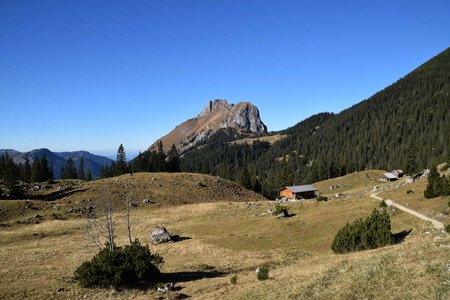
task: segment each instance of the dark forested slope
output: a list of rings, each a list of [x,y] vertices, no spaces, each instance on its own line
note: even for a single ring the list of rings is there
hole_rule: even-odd
[[[441,162],[449,159],[450,145],[450,47],[400,80],[358,104],[337,114],[322,113],[311,117],[284,131],[286,138],[271,145],[262,142],[251,145],[229,145],[225,143],[210,143],[201,148],[186,154],[182,160],[182,170],[208,173],[239,181],[249,174],[253,183],[257,185],[262,184],[263,190],[268,194],[278,187],[288,184],[306,182],[342,175],[351,171],[378,168],[382,169],[403,168],[406,164],[408,148],[414,147],[419,168],[425,168],[435,162]]]

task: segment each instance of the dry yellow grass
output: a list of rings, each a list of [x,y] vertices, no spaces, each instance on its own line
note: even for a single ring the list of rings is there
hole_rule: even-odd
[[[252,144],[256,141],[265,142],[272,144],[285,138],[286,136],[287,135],[277,134],[275,135],[265,136],[261,137],[251,138],[246,138],[230,142],[228,143],[231,144],[235,144],[239,145],[243,144],[247,144],[251,145]]]
[[[412,230],[403,243],[375,250],[343,255],[333,255],[330,245],[335,234],[342,225],[357,218],[369,215],[379,202],[365,196],[358,196],[324,202],[305,202],[299,205],[289,204],[289,211],[296,216],[280,220],[270,215],[255,216],[274,206],[270,201],[259,201],[251,208],[246,208],[246,204],[241,202],[216,202],[187,204],[176,206],[144,206],[133,209],[133,236],[146,243],[153,228],[158,225],[166,226],[171,233],[187,238],[179,242],[150,246],[151,251],[160,253],[166,262],[161,271],[179,279],[176,284],[180,290],[163,295],[152,290],[140,291],[121,291],[81,288],[73,280],[73,271],[83,261],[91,258],[95,253],[83,231],[85,219],[47,220],[39,224],[17,224],[13,223],[0,227],[0,298],[33,299],[66,298],[107,298],[154,299],[171,296],[175,293],[182,293],[197,299],[436,299],[449,298],[450,279],[448,267],[450,257],[449,238],[435,233],[425,235],[421,233],[428,225],[402,212],[392,215],[393,231]],[[263,282],[256,281],[255,269],[263,263],[270,263],[270,280]],[[125,224],[119,224],[117,244],[122,245],[126,243]],[[238,275],[237,285],[230,284],[231,275]]]
[[[446,224],[450,224],[450,220],[448,204],[450,197],[439,197],[428,199],[424,197],[424,193],[427,183],[426,177],[414,182],[414,183],[402,186],[398,188],[386,191],[377,195],[380,197],[390,199],[397,203],[419,212],[431,218],[433,218]]]

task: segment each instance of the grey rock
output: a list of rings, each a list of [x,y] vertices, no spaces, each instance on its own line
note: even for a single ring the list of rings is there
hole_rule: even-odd
[[[155,245],[167,242],[172,241],[172,239],[169,233],[165,227],[158,227],[153,230],[153,231],[150,238],[150,243]]]

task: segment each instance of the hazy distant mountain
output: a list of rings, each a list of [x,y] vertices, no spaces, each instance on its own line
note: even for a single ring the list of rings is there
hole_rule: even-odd
[[[173,143],[177,146],[181,153],[196,146],[200,143],[206,140],[219,130],[224,129],[232,129],[239,134],[246,134],[250,136],[255,136],[267,133],[267,128],[260,118],[259,111],[256,106],[248,102],[240,102],[236,104],[229,104],[226,100],[218,99],[219,100],[209,101],[200,114],[196,117],[188,120],[175,127],[171,132],[161,138],[162,143],[165,151],[168,151]],[[152,149],[157,146],[158,140],[149,148]]]
[[[78,168],[80,159],[83,158],[85,174],[89,168],[90,169],[94,178],[100,176],[100,171],[101,165],[111,165],[112,160],[103,156],[95,155],[86,151],[64,152],[53,152],[44,148],[40,149],[36,149],[28,152],[21,152],[11,149],[0,149],[0,154],[7,152],[10,157],[12,157],[15,163],[24,163],[27,156],[30,162],[32,162],[36,159],[40,159],[44,154],[48,161],[49,165],[53,166],[53,170],[55,178],[56,179],[60,178],[60,173],[61,169],[70,157],[74,162],[76,167]]]

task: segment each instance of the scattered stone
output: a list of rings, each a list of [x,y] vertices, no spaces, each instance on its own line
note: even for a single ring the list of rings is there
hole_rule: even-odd
[[[196,185],[197,188],[207,187],[207,185],[206,185],[201,181],[197,181],[195,185]]]
[[[142,202],[145,204],[149,205],[150,204],[154,204],[158,206],[159,204],[158,202],[148,199],[144,199]]]
[[[90,206],[86,207],[80,207],[78,208],[72,207],[67,211],[70,213],[77,213],[86,214],[91,213],[94,209],[94,207],[93,206]]]
[[[281,197],[283,198],[277,199],[276,198],[275,203],[276,203],[280,204],[278,203],[290,202],[290,199],[286,197]]]
[[[156,227],[158,228],[154,229],[151,235],[150,242],[151,243],[155,245],[172,241],[172,239],[169,233],[165,227]]]
[[[335,198],[339,199],[340,198],[345,198],[346,196],[346,194],[340,193],[336,193],[335,196]]]
[[[164,287],[159,287],[157,288],[157,292],[160,292],[165,293],[169,291],[173,290],[175,284],[173,283],[168,283],[163,286]]]
[[[255,209],[259,207],[260,205],[256,203],[246,203],[245,206],[246,209]]]
[[[285,210],[281,211],[277,216],[276,214],[276,218],[285,218],[289,217],[289,213]]]

